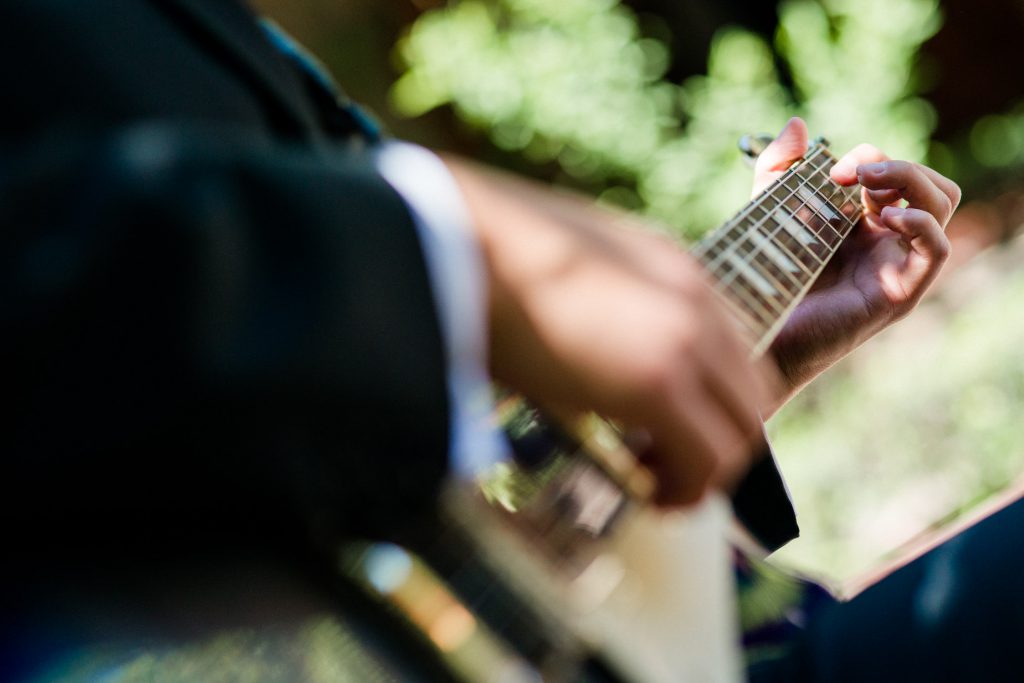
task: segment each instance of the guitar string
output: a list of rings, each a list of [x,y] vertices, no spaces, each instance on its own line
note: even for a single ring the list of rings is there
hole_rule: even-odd
[[[780,284],[779,291],[791,300],[775,308],[784,311],[793,305],[792,295],[771,272],[769,257],[762,245],[751,246],[753,234],[767,235],[768,243],[775,247],[782,247],[812,279],[834,253],[854,224],[842,210],[852,198],[851,194],[830,180],[824,171],[833,160],[825,148],[819,147],[812,155],[770,188],[755,202],[719,231],[729,242],[716,257],[711,260],[710,267],[720,269],[727,259],[740,258],[743,263],[755,268],[756,274],[766,274]],[[795,221],[817,239],[827,253],[823,262],[806,244],[801,250],[805,255],[810,254],[817,262],[814,273],[808,269],[808,264],[777,238],[783,228],[777,217],[783,211],[787,219]],[[762,336],[777,316],[766,309],[765,305],[747,289],[737,289],[734,283],[738,281],[740,271],[734,270],[730,275],[721,277],[722,286],[728,288],[749,309],[744,317],[754,319],[756,325],[747,325],[755,335]],[[839,230],[821,211],[826,208],[846,228]],[[806,208],[820,224],[801,220],[797,214]],[[772,231],[764,226],[770,218],[776,220],[776,228]],[[733,237],[736,227],[743,228],[747,219],[745,233]],[[799,206],[792,209],[786,205],[795,196]],[[760,209],[765,215],[759,219],[753,217],[755,209]],[[811,190],[809,186],[817,178],[821,182]],[[800,197],[801,191],[810,193],[808,200]],[[745,255],[739,253],[743,246],[751,250]],[[838,195],[843,201],[838,207],[834,200]],[[774,300],[763,295],[765,302],[776,304]],[[789,272],[788,277],[802,285],[793,274]],[[768,201],[775,202],[775,207],[767,208]],[[785,196],[779,195],[779,187],[786,191]],[[825,232],[826,226],[832,234]]]
[[[795,210],[791,209],[787,216],[799,220],[797,213],[808,208],[820,225],[800,220],[801,225],[807,228],[833,252],[853,227],[841,208],[848,199],[842,188],[825,176],[823,171],[829,166],[827,162],[815,168],[807,176],[807,183],[817,178],[821,180],[808,197],[801,192],[807,190],[806,182],[793,189],[789,184],[785,186],[808,200]],[[798,279],[792,271],[780,265],[766,247],[779,248],[779,242],[776,238],[782,226],[778,226],[766,235],[763,226],[772,215],[767,215],[763,221],[753,221],[742,235],[735,237],[733,250],[746,264],[752,266],[764,277],[774,281],[779,291],[788,298],[794,297],[807,282]],[[837,195],[845,201],[837,205],[834,200]],[[832,220],[839,220],[841,230],[835,227]],[[792,194],[780,205],[786,208]],[[791,291],[787,281],[795,285],[796,291]],[[832,219],[823,214],[824,210],[832,214]],[[815,276],[807,270],[807,275]]]
[[[809,202],[798,197],[799,191],[806,187],[816,173],[825,167],[829,161],[828,157],[823,157],[824,163],[811,169],[807,177],[801,176],[816,160],[813,156],[795,169],[793,173],[781,178],[775,188],[767,191],[758,205],[731,222],[723,232],[725,237],[729,237],[731,232],[737,227],[746,228],[744,233],[733,240],[728,246],[732,247],[746,241],[755,230],[788,208],[786,204],[791,198],[799,199],[800,207],[785,214],[787,218],[796,218],[801,226],[810,229],[819,241],[827,246],[827,242],[821,238],[821,234],[812,226],[796,217],[796,212],[805,207],[814,211]],[[714,268],[719,267],[723,260],[727,258],[731,250],[727,247],[708,267]],[[753,218],[744,223],[744,219],[752,215],[754,208],[762,209],[766,215],[761,219]],[[803,244],[806,253],[813,256],[818,262],[815,267],[821,264],[821,260],[816,253]],[[830,180],[823,178],[823,183],[815,188],[814,192],[819,193],[829,184]],[[789,192],[783,197],[775,196],[780,187]],[[772,200],[776,204],[769,209],[763,206]],[[795,188],[789,183],[795,178],[799,181]],[[770,235],[774,237],[778,227]],[[753,253],[761,253],[759,249]],[[799,259],[802,264],[804,259]]]
[[[830,249],[830,259],[840,247],[845,238],[855,226],[863,212],[863,207],[860,200],[860,191],[859,186],[843,187],[833,183],[831,193],[827,199],[829,208],[835,213],[838,205],[832,199],[838,195],[842,197],[842,201],[838,206],[838,215],[845,219],[845,224],[841,219],[840,226],[845,225],[842,231],[836,229],[826,219],[822,224],[829,224],[831,229],[835,232],[838,238],[834,247]],[[760,341],[752,348],[755,355],[763,352],[783,325],[790,312],[795,308],[813,284],[814,278],[807,281],[797,296],[793,297],[783,315],[779,317],[769,329],[761,335]],[[827,177],[822,166],[814,172],[819,174],[827,181]],[[816,212],[820,221],[825,218],[811,207],[812,212]],[[844,210],[850,209],[849,216]]]
[[[770,210],[764,201],[758,208],[766,215],[761,219],[752,218],[753,209],[739,219],[746,218],[752,222],[744,235],[733,237],[736,228],[743,225],[741,220],[734,221],[728,228],[727,237],[735,240],[726,247],[727,252],[731,251],[734,257],[745,246],[751,253],[741,258],[759,273],[772,275],[771,262],[764,258],[764,248],[750,247],[751,236],[755,234],[765,235],[770,244],[789,255],[810,278],[802,282],[792,273],[787,274],[797,284],[800,295],[808,289],[814,275],[804,262],[808,254],[819,264],[818,270],[823,266],[815,253],[802,247],[803,258],[794,253],[789,243],[777,239],[782,228],[777,216],[779,209],[786,207],[786,203],[817,177],[822,181],[811,195],[823,208],[827,207],[834,217],[846,220],[846,235],[853,224],[841,209],[837,210],[834,199],[838,195],[842,196],[844,208],[853,194],[845,194],[843,188],[829,182],[824,173],[830,159],[825,154],[826,160],[807,172],[813,157],[797,170],[806,176],[796,174],[786,177],[778,184],[789,193],[783,198],[777,188],[768,191],[768,199],[778,204]],[[750,294],[751,290],[738,288],[736,275],[726,279],[733,297],[724,297],[755,337],[759,339],[754,349],[764,346],[786,313],[794,307],[798,300],[785,286],[779,288],[789,300],[783,309],[783,315],[766,314],[765,308]],[[839,230],[808,201],[799,201],[800,206],[786,214],[787,218],[798,221],[822,242],[830,258],[845,235]],[[806,208],[822,225],[817,225],[800,220],[796,213]],[[825,239],[823,229],[827,225],[835,237],[837,245],[833,249]],[[763,229],[768,219],[775,219],[777,227],[773,230]],[[821,191],[830,186],[831,190],[827,195]],[[799,246],[794,238],[789,239],[793,246]],[[793,185],[794,176],[801,181]],[[776,265],[776,270],[781,272],[782,268]]]
[[[767,221],[773,218],[789,199],[796,195],[797,191],[807,181],[800,183],[796,189],[788,184],[793,178],[799,178],[798,173],[815,162],[819,156],[823,156],[823,148],[817,148],[813,155],[782,177],[768,189],[753,203],[738,216],[724,226],[716,237],[720,240],[724,238],[729,239],[735,228],[743,226],[745,220],[749,221],[745,234],[739,239],[734,238],[721,249],[720,253],[708,261],[707,266],[712,272],[721,269],[726,260],[735,255],[736,246],[747,239],[754,230],[764,226]],[[793,253],[791,249],[787,249],[796,259],[799,264],[812,276],[805,259]],[[735,278],[734,274],[733,278],[721,277],[719,283],[725,287]],[[761,219],[753,218],[753,212],[759,208],[765,215]],[[820,264],[820,259],[804,245],[803,254],[811,254]],[[776,197],[779,187],[789,192],[785,197]],[[775,240],[780,224],[775,231],[769,231],[769,239]],[[770,208],[766,206],[769,201],[776,202],[775,206]]]
[[[773,218],[778,211],[785,208],[788,201],[795,197],[799,200],[800,206],[786,215],[796,218],[796,212],[805,207],[809,209],[841,238],[841,234],[807,201],[797,196],[813,180],[816,175],[820,176],[822,182],[812,190],[812,196],[829,204],[838,216],[843,214],[831,204],[831,200],[836,194],[836,187],[833,182],[822,173],[831,159],[823,148],[819,148],[813,156],[794,168],[792,173],[781,178],[745,211],[724,226],[723,235],[728,236],[738,227],[746,227],[746,232],[735,240],[736,245],[749,238],[756,228],[762,227],[767,220]],[[823,239],[820,230],[800,220],[800,224],[813,231],[814,235],[827,246],[827,241]],[[756,208],[761,210],[766,214],[762,219],[750,218]],[[710,263],[710,267],[717,267],[727,254],[723,254]],[[784,198],[776,196],[780,186],[789,192]],[[833,192],[826,197],[822,192],[825,188],[833,185]],[[822,156],[822,163],[811,168],[818,156]],[[769,209],[764,206],[771,200],[777,204]],[[790,182],[795,178],[801,181],[794,187]],[[814,251],[806,250],[812,255],[821,263]],[[754,254],[761,254],[764,250],[755,250]],[[803,259],[798,259],[803,266]],[[745,225],[744,219],[749,219]]]
[[[855,224],[841,209],[850,202],[856,210],[857,202],[851,202],[853,190],[848,194],[846,189],[832,182],[824,174],[825,165],[813,170],[813,174],[820,174],[823,183],[816,188],[818,200],[824,199],[824,203],[834,215],[841,219],[845,227],[838,231],[821,212],[808,203],[805,208],[810,208],[822,225],[827,225],[836,235],[836,249]],[[766,221],[761,221],[742,238],[749,240],[750,236],[758,233],[763,236],[767,244],[785,251],[804,272],[812,278],[816,275],[807,268],[803,262],[786,244],[776,238],[782,228],[780,224],[769,232],[760,231]],[[761,264],[755,258],[764,254],[765,249],[753,249],[750,255],[754,264]],[[801,281],[792,273],[787,271],[786,275],[797,284],[798,290],[805,285],[807,281]],[[825,197],[821,190],[831,187],[831,193]],[[818,235],[822,234],[812,225],[808,225]],[[841,202],[834,201],[837,196],[841,198]],[[775,216],[767,215],[766,220]],[[739,246],[743,246],[743,242],[739,241]],[[794,213],[788,215],[795,217]],[[777,270],[782,271],[781,267]]]
[[[812,154],[789,169],[781,176],[772,183],[737,214],[695,247],[693,251],[694,255],[700,256],[711,247],[715,246],[715,238],[718,233],[727,232],[740,223],[756,209],[761,208],[771,199],[773,199],[772,193],[796,174],[798,170],[813,162],[816,158],[824,153],[825,149],[821,144],[812,149]]]
[[[795,208],[788,207],[789,197],[782,200],[781,196],[774,199],[780,204],[762,220],[756,220],[747,229],[746,233],[738,236],[728,235],[733,241],[727,248],[731,254],[728,258],[741,260],[741,266],[724,279],[719,289],[729,293],[725,300],[733,302],[733,310],[738,310],[756,340],[755,349],[766,345],[775,329],[802,296],[837,248],[842,234],[808,201]],[[767,231],[766,239],[775,247],[792,256],[803,272],[800,276],[791,272],[784,276],[782,267],[768,256],[763,246],[751,244],[754,234],[764,236]],[[824,252],[821,259],[811,245],[801,244],[790,234],[785,241],[779,239],[784,221],[793,221],[819,242],[818,249]],[[751,275],[761,277],[773,290],[772,294],[755,292],[750,286]],[[784,184],[791,196],[807,189],[810,179],[806,178],[794,187],[792,178]],[[795,292],[780,282],[786,276],[796,285]],[[817,187],[820,202],[827,183]],[[775,220],[775,230],[765,226],[769,219]],[[754,272],[739,272],[742,264]],[[807,220],[802,220],[799,213],[808,212]],[[827,199],[831,200],[835,195],[834,191]],[[773,279],[779,287],[770,285]],[[780,212],[785,218],[779,219]],[[828,224],[829,232],[824,229]]]
[[[777,232],[782,226],[776,217],[787,201],[809,182],[809,178],[801,177],[800,172],[808,168],[821,156],[828,159],[823,153],[823,148],[818,148],[812,155],[780,179],[746,210],[720,230],[719,241],[731,238],[730,233],[737,227],[743,227],[745,219],[749,221],[745,234],[728,242],[708,266],[711,271],[722,270],[723,264],[736,255],[738,246],[749,238],[753,231],[763,226],[770,219],[775,219],[778,226],[775,231],[770,232],[769,238],[776,241]],[[785,307],[776,305],[776,312],[769,310],[774,302],[766,297],[762,297],[765,303],[760,302],[751,290],[731,286],[741,272],[735,266],[730,276],[720,276],[718,288],[730,291],[746,317],[751,318],[756,324],[748,326],[757,337],[762,337]],[[804,244],[804,254],[810,254],[820,265],[821,260]],[[760,209],[765,215],[762,219],[751,218],[755,209]],[[815,273],[810,271],[802,258],[796,257],[812,277]],[[803,227],[805,223],[796,218],[795,214],[786,214]],[[787,193],[784,197],[776,196],[780,188]],[[789,184],[795,178],[799,181],[796,188]],[[766,208],[769,201],[777,203],[774,207]],[[747,263],[747,259],[740,257],[742,262]],[[801,208],[806,202],[800,201]],[[820,239],[816,232],[810,232],[816,236]],[[816,166],[811,173],[818,171]]]
[[[811,197],[829,209],[838,218],[843,221],[845,227],[842,231],[835,228],[827,217],[809,201],[801,201],[797,210],[791,210],[788,216],[796,218],[796,212],[803,208],[809,208],[821,222],[821,227],[827,226],[836,236],[836,243],[841,242],[853,227],[855,223],[842,212],[842,207],[852,200],[853,189],[840,186],[826,175],[825,170],[835,164],[834,160],[827,154],[827,150],[822,150],[823,162],[812,169],[805,179],[795,188],[788,184],[793,178],[787,178],[783,184],[791,191],[785,200],[781,200],[777,208],[786,207],[787,202],[802,190],[807,190],[807,184],[818,176],[821,182],[811,192]],[[822,233],[819,227],[800,221],[821,238]],[[834,200],[837,195],[843,200],[837,204]],[[773,237],[779,229],[778,226],[768,237]],[[753,231],[749,229],[743,239],[747,238]],[[763,225],[764,220],[756,222],[756,227]],[[823,192],[827,187],[831,191],[827,195]],[[755,255],[764,251],[755,250]],[[821,240],[828,246],[828,240]],[[798,174],[805,169],[800,167]],[[769,214],[766,218],[774,217]]]
[[[461,582],[461,587],[454,590],[461,603],[522,656],[539,666],[545,661],[544,656],[576,657],[581,666],[588,655],[584,641],[560,619],[551,620],[551,614],[544,610],[539,611],[532,606],[532,598],[526,597],[517,590],[495,591],[490,589],[488,584],[464,578],[466,574],[479,573],[490,577],[499,576],[504,572],[493,567],[491,554],[477,547],[471,547],[458,563],[456,571],[450,573],[450,586]],[[574,540],[551,541],[555,537],[541,530],[525,511],[521,511],[527,527],[533,530],[526,532],[517,524],[513,524],[520,532],[542,540],[540,555],[549,557],[546,563],[574,563],[573,557],[581,553],[588,554],[589,544],[601,544],[602,532],[596,533],[574,526],[569,530]],[[571,479],[574,472],[578,472],[579,446],[558,456],[567,460],[568,464],[555,479],[547,483],[544,488],[547,492],[556,482]],[[629,506],[631,499],[617,483],[588,460],[582,462],[587,471],[596,474],[623,497],[620,505]],[[515,644],[527,647],[532,643],[533,651],[537,653],[536,661]],[[528,643],[519,637],[527,624],[532,627]],[[552,628],[557,633],[565,632],[573,634],[569,639],[553,636]],[[533,500],[544,500],[545,496],[538,492]],[[624,507],[614,514],[614,518],[629,507]],[[567,553],[569,546],[576,549]],[[554,527],[545,526],[549,532]]]

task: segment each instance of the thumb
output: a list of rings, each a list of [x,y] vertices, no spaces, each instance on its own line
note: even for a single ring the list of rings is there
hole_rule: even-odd
[[[808,130],[805,122],[800,117],[792,117],[772,143],[758,156],[755,168],[753,195],[757,195],[776,179],[782,175],[791,164],[805,154],[808,146]]]

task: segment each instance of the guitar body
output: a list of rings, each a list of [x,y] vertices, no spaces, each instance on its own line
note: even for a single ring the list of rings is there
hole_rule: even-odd
[[[496,500],[473,492],[473,486],[462,489],[461,511],[453,516],[453,523],[462,524],[510,586],[530,604],[543,605],[573,638],[575,652],[568,652],[569,666],[560,665],[556,670],[583,671],[594,658],[619,681],[732,683],[741,680],[738,622],[727,532],[733,520],[727,500],[714,494],[693,509],[666,515],[634,497],[645,483],[616,478],[614,459],[627,454],[613,445],[614,431],[592,416],[570,426],[558,437],[562,445],[553,449],[555,462],[546,462],[542,471],[517,471],[518,477],[541,479],[517,500]],[[498,522],[482,506],[499,507]],[[552,430],[537,423],[536,430]]]
[[[609,546],[606,562],[619,561],[620,580],[601,603],[579,613],[579,631],[590,634],[596,644],[628,680],[657,682],[686,681],[729,683],[742,680],[740,641],[728,537],[732,514],[726,500],[715,494],[691,511],[666,515],[642,507]]]

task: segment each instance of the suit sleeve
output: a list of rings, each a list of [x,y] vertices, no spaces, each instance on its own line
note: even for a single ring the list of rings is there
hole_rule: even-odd
[[[733,508],[737,518],[763,547],[771,553],[800,536],[796,511],[790,494],[773,451],[770,446],[751,468],[734,493],[732,499]]]
[[[450,463],[454,474],[471,480],[500,461],[511,457],[506,440],[493,423],[494,407],[491,381],[487,371],[487,343],[486,278],[482,254],[472,229],[472,220],[455,180],[441,160],[426,149],[406,143],[390,141],[380,146],[376,159],[377,168],[388,182],[399,192],[410,208],[423,250],[436,300],[447,359],[450,412]]]
[[[444,353],[423,256],[406,206],[362,154],[323,156],[281,147],[254,145],[216,133],[148,128],[101,135],[68,135],[5,150],[0,185],[0,215],[3,225],[3,362],[8,398],[3,453],[7,528],[36,544],[53,538],[99,546],[182,535],[293,534],[325,541],[342,534],[389,534],[389,525],[428,504],[446,466],[447,412]]]

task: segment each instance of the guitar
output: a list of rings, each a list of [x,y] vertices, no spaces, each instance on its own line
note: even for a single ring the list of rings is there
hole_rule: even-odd
[[[452,481],[445,489],[429,541],[412,549],[384,543],[353,543],[341,552],[345,576],[390,608],[424,642],[432,646],[455,678],[468,681],[701,681],[726,683],[743,680],[735,590],[730,561],[736,524],[723,496],[708,496],[696,509],[666,515],[649,504],[656,483],[623,443],[615,427],[593,414],[564,421],[549,419],[522,397],[507,394],[498,400],[498,415],[516,456],[474,482]],[[762,354],[861,217],[860,187],[838,187],[828,175],[836,160],[820,138],[805,155],[737,214],[694,247],[693,253],[713,277],[716,288],[749,342],[752,355]]]

